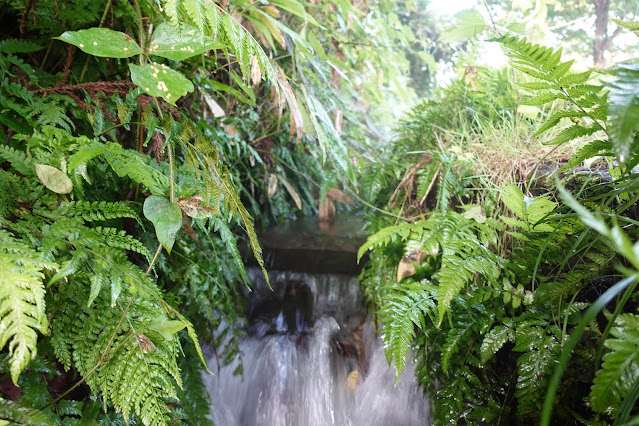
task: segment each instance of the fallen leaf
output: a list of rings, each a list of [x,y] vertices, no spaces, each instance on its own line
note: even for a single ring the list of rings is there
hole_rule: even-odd
[[[65,173],[54,167],[48,165],[36,164],[35,167],[37,176],[45,187],[58,194],[66,194],[71,192],[73,188],[73,183]]]
[[[223,109],[209,94],[203,92],[203,96],[206,103],[214,117],[219,118],[219,117],[223,117],[226,115],[224,110]]]
[[[276,191],[278,182],[278,178],[276,174],[270,174],[268,180],[268,189],[267,194],[269,199],[272,198]]]
[[[254,55],[251,62],[251,78],[253,86],[257,85],[261,80],[261,72],[257,56]]]
[[[354,207],[354,203],[350,197],[349,197],[340,190],[336,188],[333,188],[328,191],[327,196],[331,198],[332,200],[337,201]]]
[[[405,258],[402,258],[398,266],[397,277],[397,282],[399,282],[403,279],[410,276],[415,275],[416,271],[414,264],[409,260]]]
[[[351,391],[355,391],[357,387],[359,376],[359,370],[357,369],[349,373],[347,377],[347,381],[349,388]]]

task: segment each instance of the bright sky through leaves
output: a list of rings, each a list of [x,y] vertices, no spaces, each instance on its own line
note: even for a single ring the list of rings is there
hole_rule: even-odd
[[[474,7],[476,4],[475,0],[432,0],[427,8],[435,13],[441,15],[453,15],[461,10]]]

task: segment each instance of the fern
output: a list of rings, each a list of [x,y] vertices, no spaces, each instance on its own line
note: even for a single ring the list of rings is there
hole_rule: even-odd
[[[617,79],[607,84],[610,90],[609,96],[610,106],[610,133],[613,149],[622,164],[628,161],[631,155],[636,155],[636,133],[639,129],[638,121],[639,119],[639,86],[637,82],[639,79],[639,66],[635,63],[627,63],[616,66],[613,70],[613,74]]]
[[[128,218],[135,219],[137,223],[141,223],[140,219],[131,207],[129,203],[123,202],[117,202],[111,203],[103,201],[98,202],[82,201],[72,202],[62,204],[56,212],[62,216],[73,217],[78,217],[90,222],[97,221],[101,221],[118,218]]]
[[[7,343],[10,357],[10,371],[13,382],[17,385],[19,375],[27,365],[36,355],[37,331],[45,334],[48,330],[48,321],[45,313],[44,288],[42,282],[44,269],[55,270],[57,265],[51,262],[45,262],[42,258],[42,254],[35,251],[16,239],[7,231],[0,229],[0,280],[0,347],[4,348]]]
[[[54,424],[52,420],[46,415],[40,411],[32,408],[28,408],[20,405],[16,402],[0,398],[0,419],[7,424],[37,425],[46,426],[53,426]]]
[[[501,349],[506,342],[514,340],[515,336],[512,328],[511,327],[511,321],[505,321],[503,325],[497,325],[486,334],[480,348],[480,361],[485,364],[490,359]]]
[[[617,318],[611,331],[612,337],[605,340],[604,345],[611,351],[604,355],[601,369],[597,371],[590,394],[590,402],[593,409],[597,412],[613,412],[618,409],[622,401],[628,393],[631,385],[636,381],[639,376],[637,373],[639,364],[639,316],[632,314],[621,314]]]
[[[7,39],[0,41],[0,53],[8,54],[17,53],[25,53],[34,52],[40,50],[42,47],[38,44],[28,40],[14,39]]]
[[[535,81],[528,83],[521,83],[521,87],[542,91],[524,102],[525,105],[540,106],[558,100],[566,101],[567,106],[565,110],[554,113],[536,132],[537,136],[549,130],[557,125],[564,119],[569,118],[573,120],[570,125],[548,143],[553,144],[562,144],[578,138],[594,134],[600,131],[606,132],[605,119],[601,114],[601,109],[607,105],[606,96],[601,94],[603,87],[599,85],[586,84],[592,75],[592,70],[579,73],[571,73],[570,68],[574,61],[561,62],[561,49],[556,50],[538,45],[534,45],[526,40],[513,36],[503,36],[497,40],[508,49],[512,67],[535,79]]]
[[[556,365],[561,347],[559,342],[560,330],[554,325],[550,325],[544,315],[531,313],[520,318],[516,327],[515,337],[516,343],[514,351],[524,352],[517,360],[518,369],[517,390],[516,395],[518,402],[517,412],[522,416],[539,415],[550,375]]]
[[[419,282],[411,279],[403,281],[396,286],[385,286],[385,295],[381,308],[378,312],[380,320],[383,325],[382,334],[386,356],[389,364],[393,358],[396,372],[395,379],[398,380],[405,366],[412,341],[415,337],[415,326],[424,329],[426,325],[425,318],[431,317],[433,323],[436,309],[436,287],[426,280]]]
[[[214,38],[224,43],[237,59],[245,81],[249,81],[251,77],[251,66],[254,56],[259,66],[262,76],[275,87],[279,89],[279,84],[276,78],[274,70],[268,57],[260,45],[247,30],[214,2],[208,2],[204,0],[161,0],[164,11],[173,25],[178,26],[180,22],[189,21],[202,31],[213,34]]]
[[[0,145],[0,157],[7,161],[11,163],[12,167],[17,171],[25,176],[34,175],[35,169],[33,164],[27,156],[23,151],[17,150],[8,145]]]

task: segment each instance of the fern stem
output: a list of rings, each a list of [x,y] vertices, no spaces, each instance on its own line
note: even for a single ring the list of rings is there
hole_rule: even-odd
[[[562,94],[566,96],[577,108],[594,122],[606,135],[609,140],[610,136],[607,131],[599,121],[595,118],[580,105],[567,91],[564,87],[560,87]]]
[[[148,275],[152,269],[162,249],[162,245],[160,244],[159,244],[153,257],[150,263],[148,269],[147,267],[146,274]]]

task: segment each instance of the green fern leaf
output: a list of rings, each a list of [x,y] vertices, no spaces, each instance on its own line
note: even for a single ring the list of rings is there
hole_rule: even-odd
[[[565,171],[576,166],[577,166],[587,159],[602,155],[612,155],[612,146],[609,140],[595,140],[589,142],[580,148],[560,170],[561,171]]]
[[[609,95],[609,103],[610,121],[609,128],[613,149],[620,162],[624,163],[629,159],[636,132],[639,130],[639,82],[639,64],[635,63],[625,63],[617,66],[612,70],[616,80],[607,84],[610,90]]]
[[[0,348],[4,348],[7,343],[10,359],[10,371],[13,382],[17,385],[20,373],[35,356],[37,352],[37,332],[46,333],[48,328],[48,321],[45,313],[44,288],[42,281],[44,277],[42,269],[56,270],[58,266],[54,263],[44,262],[41,255],[15,238],[5,230],[0,229],[0,299]]]
[[[486,334],[480,348],[480,359],[482,363],[486,363],[490,359],[499,351],[507,341],[513,341],[515,336],[511,327],[507,325],[497,325]]]
[[[403,240],[407,239],[413,229],[417,227],[412,224],[401,224],[399,225],[387,227],[368,237],[367,241],[359,248],[357,258],[359,263],[359,261],[366,251],[378,246],[384,246],[389,244],[392,242],[397,242],[399,238]]]
[[[436,289],[427,279],[419,282],[408,279],[389,289],[378,315],[383,325],[382,334],[386,356],[389,363],[394,360],[395,372],[395,380],[397,381],[405,366],[407,357],[415,334],[415,326],[425,329],[425,317],[433,318],[436,309],[435,300]]]
[[[22,406],[16,402],[0,398],[0,419],[7,424],[13,424],[11,423],[27,425],[52,426],[55,425],[50,418],[40,411],[34,408],[29,408]],[[11,422],[6,422],[8,420]]]
[[[597,412],[609,412],[618,409],[621,402],[626,396],[631,386],[639,377],[639,316],[631,314],[621,314],[617,318],[611,331],[611,336],[603,343],[610,351],[603,358],[601,369],[597,371],[590,394],[592,409]]]

